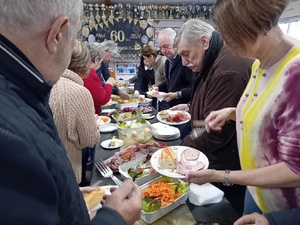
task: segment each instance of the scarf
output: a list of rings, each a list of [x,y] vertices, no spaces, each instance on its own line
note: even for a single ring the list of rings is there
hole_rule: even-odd
[[[191,102],[192,102],[193,97],[196,90],[202,78],[207,76],[211,68],[215,61],[218,56],[219,52],[223,46],[223,40],[218,32],[214,31],[211,38],[209,45],[209,47],[205,54],[202,64],[202,68],[200,72],[195,76],[194,83],[192,91],[192,95],[190,103]]]

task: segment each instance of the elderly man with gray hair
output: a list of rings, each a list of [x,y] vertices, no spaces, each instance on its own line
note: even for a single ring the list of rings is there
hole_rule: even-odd
[[[100,53],[102,60],[100,68],[96,70],[97,73],[103,85],[104,85],[107,80],[111,77],[109,72],[108,65],[111,60],[119,55],[119,51],[120,51],[118,46],[116,42],[109,40],[107,40],[101,43],[97,43],[98,48],[99,46]],[[112,90],[112,94],[118,95],[123,99],[130,99],[130,95],[122,91],[116,86],[114,86]]]
[[[173,109],[189,111],[191,115],[191,120],[204,120],[211,111],[221,109],[225,107],[236,107],[237,104],[246,86],[250,75],[252,60],[246,59],[239,56],[230,51],[223,41],[219,33],[209,24],[198,19],[192,19],[183,24],[177,35],[174,43],[177,48],[179,54],[182,58],[182,64],[190,68],[196,75],[190,104],[184,104],[173,107]],[[181,145],[193,147],[203,152],[209,159],[211,169],[234,170],[239,170],[240,168],[236,135],[236,125],[234,121],[229,121],[223,128],[221,132],[217,132],[213,131],[209,133],[205,132],[201,135],[193,138],[189,135],[181,142]],[[225,196],[234,208],[242,215],[243,209],[245,190],[244,186],[235,185],[230,187],[225,181],[225,185],[217,183],[215,185],[224,191]]]
[[[142,196],[140,188],[131,181],[125,181],[123,185],[106,198],[103,208],[98,211],[93,220],[91,220],[81,192],[90,192],[96,188],[87,187],[80,191],[74,173],[62,142],[59,137],[48,102],[50,92],[52,87],[58,80],[70,63],[71,54],[77,34],[81,28],[81,20],[83,5],[81,0],[0,0],[0,100],[1,104],[0,119],[0,178],[0,207],[1,211],[0,218],[1,224],[14,224],[31,225],[35,224],[52,225],[64,224],[69,225],[115,224],[126,225],[132,224],[140,217]]]

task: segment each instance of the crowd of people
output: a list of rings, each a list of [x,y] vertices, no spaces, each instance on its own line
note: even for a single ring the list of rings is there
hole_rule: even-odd
[[[208,158],[210,163],[208,170],[191,171],[186,174],[185,180],[199,185],[209,182],[223,190],[228,201],[242,217],[234,225],[264,225],[287,224],[292,225],[300,223],[300,166],[299,123],[300,109],[298,85],[300,69],[300,43],[284,34],[278,25],[279,18],[288,4],[288,0],[245,1],[241,0],[217,0],[214,6],[214,19],[218,31],[211,25],[198,19],[191,19],[184,23],[177,34],[172,28],[160,30],[157,41],[159,50],[148,44],[141,49],[141,60],[137,76],[127,82],[135,82],[135,89],[144,95],[150,90],[165,92],[160,107],[190,112],[192,120],[205,121],[206,131],[194,139],[188,134],[180,144],[201,150]],[[0,114],[0,166],[1,224],[69,224],[125,224],[132,224],[140,218],[142,193],[140,188],[131,180],[126,180],[122,186],[113,190],[111,195],[106,197],[102,208],[94,212],[88,212],[82,195],[94,189],[89,187],[82,188],[78,186],[85,178],[85,163],[82,153],[86,149],[92,149],[100,138],[94,114],[100,115],[102,106],[106,104],[114,93],[127,100],[131,96],[117,88],[115,79],[110,76],[107,64],[120,53],[117,44],[112,41],[84,43],[75,39],[81,28],[82,0],[21,1],[0,0],[0,22],[0,100],[2,107]]]

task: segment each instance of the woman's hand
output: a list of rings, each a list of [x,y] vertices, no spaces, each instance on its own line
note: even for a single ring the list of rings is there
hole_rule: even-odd
[[[206,169],[208,170],[191,171],[186,174],[185,179],[187,182],[194,183],[200,185],[201,185],[208,182],[213,182],[214,180],[214,171],[216,170]]]
[[[189,112],[189,108],[188,104],[180,104],[175,106],[171,108],[169,109],[171,110],[178,110],[182,111]]]
[[[269,225],[269,223],[265,216],[262,215],[258,213],[251,213],[253,214],[245,215],[239,219],[233,224],[235,225]]]
[[[235,121],[236,119],[236,108],[230,107],[226,108],[224,108],[220,110],[216,111],[213,111],[206,117],[205,122],[206,129],[209,134],[210,130],[215,130],[220,131],[226,122],[226,121],[233,120]]]

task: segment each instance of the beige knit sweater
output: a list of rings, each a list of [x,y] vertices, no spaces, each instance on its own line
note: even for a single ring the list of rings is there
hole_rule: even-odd
[[[98,141],[100,137],[100,134],[97,128],[94,112],[93,100],[90,93],[83,85],[83,80],[75,73],[67,69],[62,76],[52,89],[49,102],[51,107],[56,125],[61,139],[65,146],[67,154],[70,160],[77,179],[78,183],[81,181],[82,159],[82,149],[86,147],[93,147]]]

